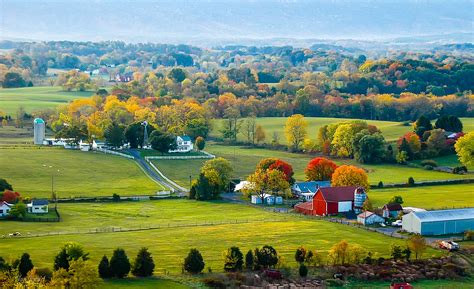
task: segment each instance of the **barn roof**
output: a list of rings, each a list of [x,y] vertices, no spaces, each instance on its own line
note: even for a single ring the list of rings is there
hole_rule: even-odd
[[[311,201],[308,202],[300,203],[294,206],[299,208],[301,209],[308,210],[312,210],[313,208],[312,204],[313,205]]]
[[[468,219],[474,219],[474,208],[469,208],[467,209],[463,209],[441,210],[432,211],[412,212],[411,214],[418,218],[422,222],[447,221],[455,220]]]
[[[390,204],[385,204],[383,208],[384,210],[387,209],[390,211],[401,211],[403,209],[401,205],[398,203],[388,203]]]
[[[345,186],[341,187],[333,187],[319,188],[319,190],[322,194],[326,202],[332,202],[349,201],[353,201],[354,199],[354,194],[355,190],[359,187],[355,186]]]

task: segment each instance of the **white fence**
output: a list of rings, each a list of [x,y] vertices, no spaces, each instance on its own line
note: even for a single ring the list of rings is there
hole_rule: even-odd
[[[115,151],[102,148],[97,148],[97,151],[107,154],[110,154],[119,156],[124,157],[130,159],[134,159],[134,157],[130,155],[123,153]]]
[[[177,159],[175,160],[182,159],[210,159],[215,158],[215,155],[209,153],[204,151],[202,151],[200,152],[204,155],[199,155],[179,156],[180,155],[172,156],[146,156],[145,158],[147,161],[151,159],[165,159],[170,160]]]
[[[174,192],[175,191],[173,187],[170,187],[173,186],[184,192],[188,191],[187,189],[180,186],[173,181],[168,178],[149,160],[149,157],[145,157],[145,159],[150,166],[151,166],[166,182],[172,186],[167,186]]]

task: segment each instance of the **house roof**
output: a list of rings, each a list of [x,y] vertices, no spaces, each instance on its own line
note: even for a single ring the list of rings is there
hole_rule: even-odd
[[[305,193],[310,192],[315,193],[319,187],[330,187],[330,181],[310,181],[306,182],[297,182],[295,183],[295,187],[297,186],[302,193]]]
[[[183,135],[185,136],[178,136],[184,141],[191,141],[191,138],[189,136]]]
[[[402,206],[398,203],[392,203],[388,204],[385,204],[383,208],[384,210],[386,209],[390,211],[399,211],[403,210]]]
[[[44,124],[45,123],[43,119],[39,118],[35,118],[34,121],[35,124],[42,124],[40,123]]]
[[[9,207],[10,207],[13,205],[8,203],[5,201],[1,201],[0,203],[0,207],[5,205]]]
[[[416,212],[416,211],[409,213],[412,214],[423,222],[446,221],[456,220],[469,219],[474,219],[474,208],[470,208],[466,209],[458,209],[446,210],[426,211]]]
[[[335,187],[319,188],[319,190],[326,201],[327,202],[353,201],[354,200],[354,196],[355,190],[359,187],[355,186],[345,186],[341,187]]]
[[[369,211],[365,211],[365,212],[359,214],[358,217],[363,218],[367,218],[375,214]]]
[[[312,207],[312,203],[311,201],[309,202],[300,203],[294,206],[305,210],[312,210],[313,206]]]
[[[44,199],[35,199],[37,200],[32,200],[31,204],[34,206],[42,206],[47,205],[49,204],[48,200]]]

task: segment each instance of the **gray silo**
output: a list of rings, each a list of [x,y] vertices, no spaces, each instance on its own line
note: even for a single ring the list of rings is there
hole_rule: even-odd
[[[354,212],[357,214],[361,213],[363,211],[362,206],[363,208],[363,204],[367,198],[367,196],[363,188],[361,187],[359,187],[355,190],[354,195]]]
[[[45,123],[43,119],[39,118],[35,118],[34,121],[34,144],[38,145],[42,145],[45,138]]]

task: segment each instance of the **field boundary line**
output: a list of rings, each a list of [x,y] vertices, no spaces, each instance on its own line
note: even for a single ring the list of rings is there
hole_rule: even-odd
[[[179,189],[180,190],[184,192],[189,191],[185,188],[184,188],[177,184],[173,181],[168,178],[147,158],[149,157],[145,157],[146,162],[158,173],[161,177],[172,185]]]
[[[199,151],[204,154],[206,155],[187,156],[147,156],[143,157],[147,160],[150,159],[160,159],[171,160],[175,159],[177,160],[196,159],[212,159],[216,157],[216,156],[205,151]]]

